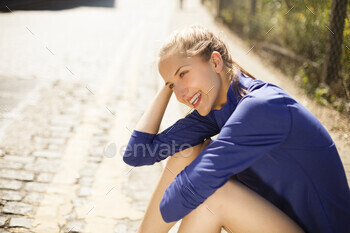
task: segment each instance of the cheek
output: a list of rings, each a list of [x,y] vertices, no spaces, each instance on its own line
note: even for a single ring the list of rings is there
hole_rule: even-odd
[[[177,101],[181,103],[185,103],[180,92],[175,90],[174,91],[175,96],[177,100]]]
[[[198,73],[193,73],[192,75],[187,78],[189,79],[185,79],[186,81],[187,86],[192,88],[195,89],[199,89],[203,91],[207,90],[206,89],[206,86],[210,84],[211,80],[207,73],[203,72],[196,72]]]
[[[205,72],[202,72],[201,76],[201,80],[200,81],[201,85],[204,89],[206,91],[210,90],[212,86],[218,85],[216,83],[217,79],[218,78],[209,71]]]

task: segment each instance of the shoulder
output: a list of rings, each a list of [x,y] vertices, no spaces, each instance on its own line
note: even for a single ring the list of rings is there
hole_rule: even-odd
[[[265,128],[278,127],[286,129],[290,127],[291,123],[291,116],[290,111],[288,105],[291,97],[278,86],[260,81],[261,82],[255,82],[255,87],[250,88],[250,92],[239,101],[235,109],[225,125],[228,126],[234,124],[240,124],[246,128]]]
[[[287,110],[289,99],[292,99],[284,90],[275,85],[268,83],[260,82],[256,82],[257,85],[255,85],[250,89],[248,94],[241,99],[237,105],[237,110],[242,111],[247,111],[257,113],[267,113],[270,111],[280,111]]]
[[[245,74],[241,73],[239,80],[240,84],[248,93],[244,98],[239,98],[239,103],[243,102],[246,104],[249,102],[254,105],[254,104],[261,105],[277,104],[277,103],[282,105],[285,104],[295,103],[296,101],[284,90],[280,87],[272,83],[266,82],[262,80],[258,79],[253,79]]]

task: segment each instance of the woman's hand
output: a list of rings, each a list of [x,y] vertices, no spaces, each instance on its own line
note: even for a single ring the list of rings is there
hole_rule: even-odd
[[[150,105],[146,110],[138,122],[135,128],[135,130],[136,130],[152,134],[157,134],[165,111],[172,94],[173,91],[167,86],[169,85],[164,85],[158,92],[154,98]]]
[[[211,138],[209,138],[205,140],[202,144],[200,151],[203,151],[204,150],[206,146],[208,146],[211,140]]]

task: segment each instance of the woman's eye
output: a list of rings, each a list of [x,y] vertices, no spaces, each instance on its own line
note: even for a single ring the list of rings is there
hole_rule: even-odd
[[[182,78],[187,72],[184,72],[180,73],[180,75],[178,75]]]
[[[174,85],[175,84],[170,84],[169,87],[171,89],[173,89]]]

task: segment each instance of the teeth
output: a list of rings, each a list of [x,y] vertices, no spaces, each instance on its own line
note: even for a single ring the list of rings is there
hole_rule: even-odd
[[[198,100],[199,95],[200,97],[200,92],[197,93],[197,94],[193,96],[193,98],[189,101],[192,105],[197,98]]]
[[[199,98],[197,98],[193,104],[194,106],[199,100]]]

